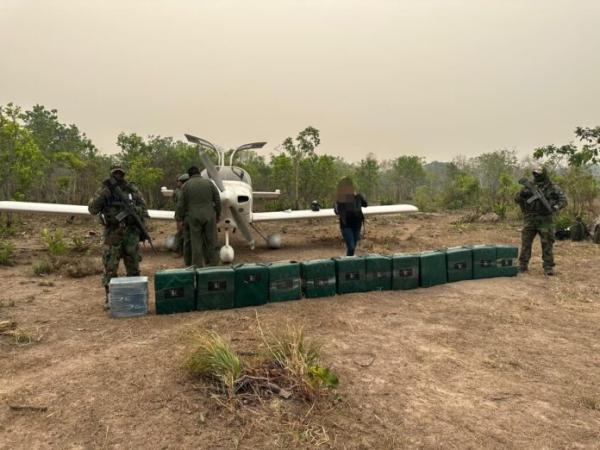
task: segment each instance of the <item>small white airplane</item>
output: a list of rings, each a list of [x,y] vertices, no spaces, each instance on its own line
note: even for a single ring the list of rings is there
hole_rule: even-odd
[[[191,135],[185,134],[187,139],[198,146],[199,156],[205,167],[200,176],[213,180],[220,193],[222,212],[217,228],[225,233],[225,242],[220,251],[220,258],[225,263],[231,263],[235,256],[233,248],[229,243],[229,233],[239,230],[253,250],[255,243],[250,227],[254,229],[266,242],[270,248],[280,248],[282,238],[279,234],[264,236],[254,224],[259,222],[336,217],[333,208],[313,210],[290,210],[274,212],[253,212],[252,207],[254,198],[274,199],[280,195],[280,191],[269,192],[253,191],[250,175],[243,169],[233,165],[233,158],[236,152],[256,148],[262,148],[267,142],[261,142],[246,144],[235,149],[230,156],[229,166],[225,165],[225,154],[208,141]],[[80,205],[12,201],[0,201],[0,211],[61,214],[70,215],[89,215],[88,206]],[[364,216],[417,212],[419,208],[406,204],[394,204],[396,205],[371,206],[363,208]],[[148,210],[150,219],[165,220],[174,220],[174,211],[156,210]],[[219,157],[219,165],[215,166],[203,149],[212,149]],[[160,189],[164,196],[172,196],[173,191],[164,187]]]

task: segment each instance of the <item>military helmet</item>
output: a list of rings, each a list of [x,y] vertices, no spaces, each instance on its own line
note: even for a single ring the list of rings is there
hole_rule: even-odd
[[[183,183],[187,181],[190,177],[189,174],[185,173],[181,175],[180,175],[177,180]]]
[[[539,164],[537,164],[532,167],[532,174],[535,175],[540,175],[544,172],[544,168],[543,165]]]
[[[119,165],[114,165],[116,166],[112,166],[110,170],[111,175],[115,173],[120,171],[124,176],[126,173],[126,172],[123,168],[123,167]]]

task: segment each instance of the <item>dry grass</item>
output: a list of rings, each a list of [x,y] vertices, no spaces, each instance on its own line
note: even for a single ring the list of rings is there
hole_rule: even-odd
[[[266,361],[285,371],[294,382],[293,388],[302,398],[311,401],[326,394],[328,388],[336,388],[339,384],[339,379],[331,369],[321,366],[321,345],[314,341],[306,339],[303,327],[288,325],[285,330],[277,333],[264,333],[259,322],[259,330],[264,344],[267,350]]]
[[[0,321],[0,335],[10,337],[14,345],[23,346],[41,342],[43,338],[43,333],[41,328],[27,328],[18,326],[16,322],[11,320]]]
[[[295,398],[312,402],[326,395],[330,388],[336,388],[339,383],[337,376],[328,368],[320,365],[321,355],[319,345],[305,338],[303,327],[288,326],[284,332],[273,334],[264,332],[259,324],[258,328],[265,351],[245,352],[245,354],[261,356],[243,359],[224,338],[213,331],[203,332],[192,332],[190,336],[194,349],[186,359],[184,366],[194,376],[199,376],[216,384],[219,391],[224,392],[229,400],[233,400],[236,396],[245,404],[261,403],[266,399],[275,395],[285,399]]]
[[[189,370],[191,374],[207,378],[217,382],[231,400],[235,394],[236,390],[236,385],[243,372],[243,366],[239,357],[231,348],[230,344],[215,332],[210,331],[206,333],[194,333],[192,339],[194,343],[195,349],[188,357],[185,363],[185,367]]]
[[[42,276],[50,274],[55,271],[55,267],[53,263],[48,259],[42,259],[33,264],[32,269],[33,274],[37,276]]]

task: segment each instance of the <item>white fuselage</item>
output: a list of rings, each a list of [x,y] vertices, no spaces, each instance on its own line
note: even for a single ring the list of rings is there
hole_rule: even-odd
[[[231,214],[230,207],[234,207],[249,223],[252,221],[252,209],[253,203],[252,192],[252,188],[248,183],[241,181],[223,180],[223,184],[225,188],[224,192],[220,192],[221,206],[221,215],[219,223],[217,225],[219,229],[236,229],[237,225]]]

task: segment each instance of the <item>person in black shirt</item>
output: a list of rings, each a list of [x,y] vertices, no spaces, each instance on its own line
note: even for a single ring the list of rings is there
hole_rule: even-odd
[[[364,222],[364,217],[362,211],[362,207],[367,207],[367,201],[362,195],[356,192],[353,182],[349,177],[345,177],[338,183],[336,201],[334,207],[334,211],[339,217],[340,229],[347,248],[347,256],[353,256],[361,234],[361,229]]]

